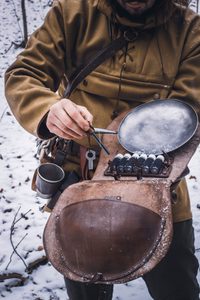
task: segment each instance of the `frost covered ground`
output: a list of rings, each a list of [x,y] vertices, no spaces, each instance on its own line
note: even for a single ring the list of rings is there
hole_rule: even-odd
[[[38,161],[35,157],[36,150],[35,143],[35,138],[26,133],[17,123],[11,113],[8,107],[4,96],[3,77],[4,72],[14,59],[20,50],[15,48],[12,42],[18,43],[21,39],[21,33],[17,19],[14,10],[14,4],[20,17],[20,0],[1,0],[0,3],[0,113],[0,165],[1,169],[0,176],[0,275],[5,274],[17,273],[26,278],[23,286],[15,286],[19,280],[10,279],[0,283],[0,298],[4,298],[9,300],[28,299],[34,300],[63,299],[67,298],[62,277],[50,264],[46,264],[35,269],[29,275],[25,270],[25,264],[29,265],[44,256],[44,252],[42,244],[42,232],[49,215],[46,213],[42,213],[38,210],[45,202],[36,196],[31,189],[31,180],[33,172],[38,165]],[[192,209],[194,217],[194,224],[196,236],[196,253],[200,260],[200,220],[199,222],[200,211],[197,207],[198,202],[200,205],[200,149],[199,147],[190,164],[190,173],[187,178],[192,202]],[[113,300],[149,300],[151,299],[141,278],[126,284],[120,285],[116,285]],[[28,24],[29,33],[33,31],[41,22],[48,8],[48,0],[28,0],[27,5]],[[17,251],[23,259],[23,262],[15,253],[11,256],[13,251],[10,240],[10,234],[12,225],[15,217],[17,221],[13,229],[13,242]],[[198,278],[200,282],[200,276]]]

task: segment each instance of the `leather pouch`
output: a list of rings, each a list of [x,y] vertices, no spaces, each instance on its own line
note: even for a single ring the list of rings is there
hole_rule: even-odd
[[[173,185],[181,176],[198,145],[200,140],[200,126],[191,140],[171,154],[173,162],[169,176],[165,178],[147,178],[126,177],[114,178],[110,176],[105,176],[105,170],[109,162],[117,153],[125,151],[118,143],[116,136],[109,137],[105,136],[103,142],[110,150],[110,155],[106,156],[102,153],[96,170],[92,180],[80,182],[68,187],[60,196],[45,227],[43,238],[45,250],[50,261],[57,270],[66,277],[76,281],[85,282],[106,283],[110,284],[127,282],[143,275],[155,267],[166,254],[169,248],[173,234],[172,229],[171,190]],[[121,118],[117,117],[107,129],[116,130]]]

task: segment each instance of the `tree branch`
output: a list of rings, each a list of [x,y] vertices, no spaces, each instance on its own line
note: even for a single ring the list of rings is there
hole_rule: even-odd
[[[5,280],[12,279],[16,279],[20,280],[20,285],[19,283],[14,286],[23,285],[26,280],[29,277],[24,277],[22,274],[14,272],[9,272],[11,273],[6,273],[0,274],[0,282]]]
[[[16,246],[15,247],[13,241],[12,236],[13,238],[16,223],[17,223],[26,215],[31,211],[31,209],[24,214],[19,218],[17,220],[17,216],[21,208],[21,206],[20,206],[15,215],[10,229],[10,240],[13,250],[12,255],[11,253],[9,261],[6,267],[6,271],[7,270],[12,260],[12,257],[14,253],[19,257],[27,269],[27,267],[28,267],[26,263],[22,257],[17,251],[18,250],[16,250],[19,245],[24,239],[27,235],[27,234],[20,240]]]

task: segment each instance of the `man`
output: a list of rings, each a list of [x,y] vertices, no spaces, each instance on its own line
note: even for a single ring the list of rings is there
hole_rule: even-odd
[[[188,102],[200,115],[200,79],[199,72],[200,50],[200,17],[190,10],[186,1],[166,0],[140,0],[136,1],[116,0],[60,0],[55,2],[44,23],[31,37],[25,49],[6,73],[6,95],[13,113],[24,128],[40,138],[47,139],[55,135],[66,139],[70,139],[81,145],[88,146],[86,136],[90,123],[97,127],[105,128],[119,113],[151,100],[161,98],[175,98]],[[198,263],[194,253],[194,237],[189,199],[185,182],[181,181],[177,189],[177,200],[173,205],[174,235],[171,247],[165,258],[150,272],[143,277],[153,300],[199,300],[199,288],[196,277],[198,268]],[[81,82],[68,99],[63,98],[63,89],[66,85],[64,79],[70,79],[79,66],[86,64],[100,50],[122,34],[127,28],[137,34],[136,40],[127,42],[127,46],[116,52],[114,56],[106,60]],[[79,283],[66,279],[66,283],[68,294],[71,300],[79,300],[112,299],[112,286]],[[65,168],[80,171],[79,163],[75,158]],[[55,92],[59,89],[59,94]]]

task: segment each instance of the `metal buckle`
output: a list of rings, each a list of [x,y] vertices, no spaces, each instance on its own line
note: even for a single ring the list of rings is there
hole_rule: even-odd
[[[124,37],[126,41],[131,42],[135,41],[138,36],[138,32],[136,31],[130,30],[126,30],[128,31],[124,31]]]

